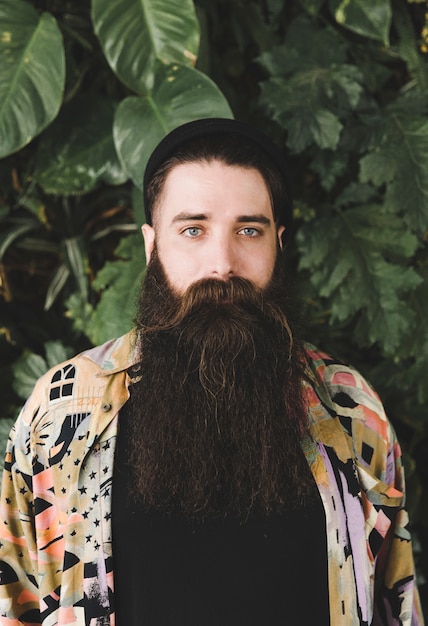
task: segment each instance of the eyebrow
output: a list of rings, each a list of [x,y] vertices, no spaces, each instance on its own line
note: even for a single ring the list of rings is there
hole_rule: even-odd
[[[237,222],[242,223],[249,222],[253,222],[261,224],[268,226],[270,226],[272,222],[269,218],[262,214],[258,214],[254,215],[244,215],[240,216],[237,218]]]
[[[205,214],[187,213],[183,212],[178,214],[173,218],[172,223],[195,220],[199,221],[203,221],[208,219],[208,216]]]
[[[241,215],[237,217],[236,221],[239,223],[246,223],[250,222],[257,223],[265,225],[269,227],[273,223],[269,218],[262,214],[252,214],[250,215]],[[189,221],[204,221],[208,220],[210,216],[206,214],[189,213],[183,212],[175,216],[172,221],[174,223]]]

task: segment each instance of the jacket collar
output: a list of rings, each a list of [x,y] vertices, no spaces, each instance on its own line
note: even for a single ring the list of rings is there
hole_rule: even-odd
[[[97,365],[100,370],[97,376],[109,376],[113,374],[127,370],[137,365],[138,361],[136,342],[136,331],[134,330],[116,339],[111,340],[101,345],[90,349],[82,353],[82,357],[87,358]]]

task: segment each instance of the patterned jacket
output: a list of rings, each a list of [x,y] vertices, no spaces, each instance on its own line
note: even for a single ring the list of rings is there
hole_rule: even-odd
[[[112,563],[111,518],[112,473],[119,411],[128,398],[129,374],[134,364],[132,333],[83,353],[51,370],[40,379],[11,432],[4,468],[0,507],[0,626],[24,624],[102,626],[114,624],[114,579]],[[304,442],[304,450],[320,492],[326,515],[330,612],[332,626],[381,625],[419,625],[423,623],[416,588],[407,514],[404,509],[404,480],[399,445],[378,397],[357,371],[308,346],[312,383],[304,383],[313,438]]]

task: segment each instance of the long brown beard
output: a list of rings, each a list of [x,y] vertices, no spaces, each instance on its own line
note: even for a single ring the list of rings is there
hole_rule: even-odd
[[[302,382],[305,366],[302,350],[293,338],[284,309],[284,288],[279,263],[269,286],[263,293],[245,279],[233,277],[230,281],[204,280],[194,284],[181,297],[170,289],[156,254],[147,271],[137,314],[138,344],[141,356],[141,378],[133,384],[129,405],[131,425],[130,460],[135,476],[135,493],[148,506],[166,510],[177,508],[194,517],[232,513],[244,517],[253,511],[271,512],[294,506],[311,491],[313,484],[301,447],[301,440],[307,433],[307,413],[302,394]]]

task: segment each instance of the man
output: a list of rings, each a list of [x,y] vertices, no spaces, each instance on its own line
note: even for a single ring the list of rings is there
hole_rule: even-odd
[[[1,567],[0,623],[106,625],[218,625],[330,624],[334,626],[363,624],[422,625],[404,502],[404,482],[399,446],[377,395],[355,370],[304,344],[294,335],[280,250],[291,226],[291,203],[283,156],[265,136],[236,121],[215,119],[194,121],[171,132],[154,151],[146,168],[144,190],[147,221],[143,230],[148,267],[132,333],[84,353],[48,372],[39,382],[12,431],[6,457],[0,513]]]

